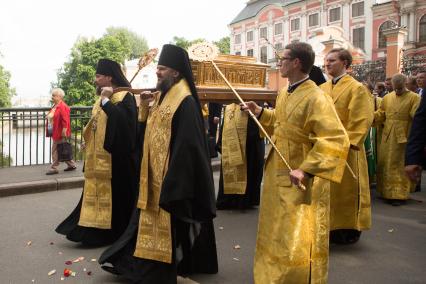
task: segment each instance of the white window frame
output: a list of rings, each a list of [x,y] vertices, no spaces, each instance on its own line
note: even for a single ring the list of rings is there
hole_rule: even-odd
[[[294,18],[290,20],[290,31],[293,32],[300,31],[301,29],[301,22],[300,17],[296,17],[298,18]],[[297,29],[293,29],[293,21],[297,21],[298,22],[298,26]]]
[[[265,25],[265,27],[260,27],[259,30],[259,39],[265,38],[268,39],[268,29]],[[265,31],[266,35],[267,36],[264,36],[262,35],[262,31]]]
[[[261,46],[259,50],[259,60],[264,63],[267,63],[268,61],[268,50],[267,46]],[[262,61],[262,50],[263,48],[266,52],[265,57],[266,55],[266,60],[264,61]]]
[[[342,20],[342,8],[340,5],[339,7],[335,7],[328,10],[329,22],[330,23],[334,23],[343,21]],[[335,20],[332,21],[331,18],[331,11],[333,10],[337,10],[335,9],[339,9],[340,13],[339,14],[339,19]]]
[[[252,30],[248,31],[247,30],[246,37],[246,42],[252,42],[254,39],[254,31]],[[249,34],[251,34],[251,38],[250,40]]]
[[[360,26],[358,27],[354,27],[352,30],[352,43],[355,47],[360,48],[364,51],[365,51],[366,38],[365,33],[365,26]],[[358,30],[356,29],[364,29],[363,36],[364,40],[363,38],[363,47],[356,46],[354,42],[354,30]]]
[[[352,3],[351,8],[351,17],[353,18],[357,18],[365,16],[365,2],[363,1],[358,1],[360,2],[356,2]],[[363,8],[362,15],[353,16],[353,6],[359,4],[359,3],[363,3]]]
[[[280,35],[284,34],[283,33],[283,23],[279,22],[280,23],[275,23],[274,26],[274,34],[275,36]],[[277,26],[280,26],[280,31],[278,34],[277,31]]]
[[[237,44],[241,44],[241,34],[236,34],[234,37],[234,43]]]
[[[274,46],[275,50],[279,51],[283,49],[283,45],[282,42],[278,42],[274,44]]]
[[[320,15],[317,11],[317,13],[315,13],[308,15],[308,26],[309,28],[316,27],[320,25]],[[316,15],[317,17],[317,23],[316,25],[312,25],[311,27],[310,22],[310,17],[313,16]]]

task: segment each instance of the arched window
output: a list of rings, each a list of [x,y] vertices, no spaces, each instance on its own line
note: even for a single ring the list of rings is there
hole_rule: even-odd
[[[378,47],[381,48],[386,48],[386,38],[384,34],[383,33],[384,30],[387,30],[393,28],[397,26],[395,22],[391,21],[387,21],[383,23],[382,24],[379,29],[379,38]]]
[[[419,42],[422,43],[426,43],[426,15],[423,15],[419,22]]]

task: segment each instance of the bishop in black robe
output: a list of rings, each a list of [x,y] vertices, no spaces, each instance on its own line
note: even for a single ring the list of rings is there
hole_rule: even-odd
[[[116,274],[121,275],[135,283],[157,283],[168,284],[177,282],[177,275],[185,276],[194,273],[217,273],[218,268],[214,229],[212,220],[215,216],[214,191],[214,185],[206,135],[199,101],[197,97],[187,56],[186,51],[171,45],[165,45],[158,64],[178,70],[184,77],[181,81],[186,80],[193,95],[185,97],[174,112],[171,122],[171,132],[169,148],[170,152],[166,171],[162,183],[159,201],[159,207],[170,215],[172,250],[172,263],[163,262],[134,256],[138,235],[138,228],[142,209],[135,206],[129,225],[121,238],[101,255],[99,262],[104,270]],[[140,136],[145,138],[146,122],[141,122],[140,127]],[[165,91],[159,100],[159,106],[167,94]],[[169,53],[167,58],[162,57],[165,49]],[[169,62],[174,60],[178,61],[183,58],[184,63]],[[140,147],[143,149],[144,138]]]
[[[104,149],[111,154],[112,177],[111,182],[112,206],[111,229],[101,229],[93,227],[78,226],[83,198],[83,193],[78,204],[72,212],[56,229],[57,233],[65,235],[69,240],[91,246],[101,246],[110,244],[118,239],[127,227],[137,195],[138,167],[138,158],[136,150],[136,143],[138,126],[137,123],[137,108],[135,98],[131,93],[127,93],[121,101],[115,104],[109,101],[101,105],[102,111],[106,113],[107,118],[104,145]],[[98,66],[97,73],[112,76],[115,80],[116,86],[123,87],[129,87],[130,85],[115,62],[108,60],[100,60]]]

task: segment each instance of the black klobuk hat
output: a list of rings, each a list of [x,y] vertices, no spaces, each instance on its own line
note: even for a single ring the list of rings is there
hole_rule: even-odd
[[[198,104],[200,105],[199,99],[197,93],[190,62],[189,57],[187,51],[182,48],[175,45],[169,44],[165,44],[162,49],[159,59],[158,64],[164,66],[171,68],[181,73],[186,80],[190,88],[192,95]]]
[[[123,73],[120,64],[112,60],[108,59],[100,59],[98,62],[96,70],[96,74],[104,75],[107,76],[111,76],[114,80],[115,84],[119,87],[131,87],[131,85]]]

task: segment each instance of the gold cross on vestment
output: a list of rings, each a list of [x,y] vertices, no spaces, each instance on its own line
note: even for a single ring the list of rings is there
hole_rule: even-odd
[[[159,109],[160,115],[162,119],[169,118],[171,114],[171,109],[169,105],[167,105],[163,108]]]
[[[230,112],[228,116],[229,120],[232,120],[234,117],[235,116],[234,112]]]

